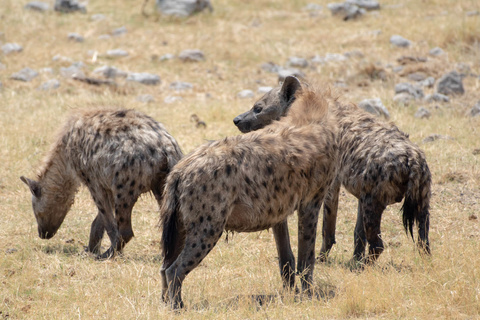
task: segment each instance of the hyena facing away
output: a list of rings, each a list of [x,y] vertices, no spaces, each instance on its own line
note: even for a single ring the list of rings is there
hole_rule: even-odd
[[[111,247],[98,258],[112,257],[116,251],[121,251],[126,243],[134,236],[131,224],[131,211],[141,193],[152,191],[156,199],[160,203],[166,176],[182,156],[182,152],[174,138],[168,133],[162,125],[146,115],[134,110],[101,109],[79,112],[73,115],[64,125],[57,140],[47,155],[36,181],[21,176],[21,180],[27,184],[31,190],[33,210],[38,224],[39,236],[44,239],[52,238],[60,226],[74,201],[74,196],[81,182],[89,189],[98,209],[98,215],[92,223],[88,251],[99,254],[101,242],[105,230],[111,240]]]
[[[323,217],[323,242],[319,258],[324,259],[335,242],[335,231],[340,187],[342,183],[346,189],[358,199],[358,213],[354,236],[355,247],[354,252],[354,259],[362,262],[365,258],[365,243],[369,244],[369,261],[375,260],[384,249],[380,231],[381,216],[386,206],[398,202],[405,198],[403,206],[403,221],[406,231],[413,235],[413,225],[417,223],[418,233],[418,244],[423,252],[430,253],[428,236],[429,226],[429,204],[431,193],[431,175],[424,154],[416,145],[409,141],[408,136],[402,132],[394,125],[380,122],[373,116],[350,104],[342,104],[337,101],[330,110],[339,127],[339,168],[338,175],[325,198]],[[283,86],[273,89],[254,104],[252,109],[236,117],[233,122],[243,133],[261,128],[286,115],[296,96],[302,89],[300,82],[295,77],[287,77]],[[283,238],[288,237],[288,228],[285,226],[274,231],[281,231],[275,237]]]
[[[185,276],[196,267],[214,247],[224,230],[243,232],[252,232],[271,228],[282,228],[288,215],[299,209],[298,225],[299,229],[298,271],[302,276],[302,288],[310,294],[315,257],[314,251],[318,216],[318,210],[312,210],[320,205],[329,186],[336,175],[337,152],[336,137],[336,127],[330,122],[328,93],[321,94],[306,90],[292,106],[289,115],[278,122],[258,131],[203,145],[181,160],[168,176],[161,208],[161,223],[163,227],[162,243],[164,260],[161,272],[162,276],[164,299],[168,300],[174,308],[182,307],[181,288]],[[294,286],[294,259],[288,238],[276,238],[280,269],[285,285]]]

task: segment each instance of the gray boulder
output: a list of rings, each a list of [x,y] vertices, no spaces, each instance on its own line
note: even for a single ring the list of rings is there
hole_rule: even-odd
[[[366,99],[362,101],[358,104],[359,107],[368,112],[374,114],[378,116],[382,116],[389,120],[390,117],[389,112],[382,102],[380,98],[377,98],[373,99]]]
[[[5,43],[1,48],[2,52],[6,55],[15,52],[19,52],[23,51],[23,47],[16,43]]]
[[[439,79],[437,84],[437,88],[436,92],[446,95],[459,95],[464,94],[463,80],[460,74],[455,71],[453,71],[447,74],[446,74]]]
[[[86,13],[87,11],[85,5],[78,3],[78,1],[74,0],[55,0],[54,10],[60,12],[66,13],[77,12]]]
[[[191,83],[179,81],[175,81],[170,84],[170,89],[177,91],[183,91],[188,90],[193,88],[193,86]]]
[[[430,55],[435,56],[440,56],[445,54],[444,50],[438,47],[434,47],[436,48],[432,48],[429,52]]]
[[[404,82],[405,83],[400,83],[395,86],[395,93],[397,94],[402,93],[406,93],[410,94],[413,98],[418,99],[422,98],[424,97],[424,93],[421,87],[414,85],[413,84]]]
[[[429,103],[434,102],[449,102],[449,97],[445,95],[438,93],[434,93],[426,96],[424,100]]]
[[[145,95],[140,95],[136,97],[136,100],[140,102],[146,103],[150,103],[155,102],[155,100],[153,96],[149,94],[143,94]]]
[[[397,94],[393,97],[394,104],[395,102],[396,104],[406,106],[410,104],[414,98],[413,96],[406,92],[402,92]]]
[[[188,49],[181,52],[178,57],[181,60],[185,62],[197,62],[205,60],[205,58],[204,54],[201,50],[197,49]]]
[[[175,96],[167,96],[166,98],[165,96],[164,103],[169,104],[175,103],[176,102],[184,100],[181,98],[183,97]]]
[[[304,68],[308,66],[308,62],[305,58],[295,57],[290,57],[288,61],[287,62],[287,66],[290,67]]]
[[[25,9],[42,12],[48,11],[50,9],[50,5],[47,3],[39,1],[34,1],[27,3],[24,7]]]
[[[424,87],[431,88],[434,86],[435,82],[435,78],[431,77],[427,77],[427,78],[423,80],[418,82],[418,84]]]
[[[346,2],[342,3],[329,3],[327,6],[330,11],[331,11],[332,15],[339,16],[341,16],[344,21],[351,20],[352,20],[361,16],[365,14],[366,10],[354,4]]]
[[[282,67],[272,62],[267,62],[265,63],[264,63],[259,67],[263,70],[272,73],[278,73],[282,68]]]
[[[27,67],[13,74],[12,74],[10,78],[13,80],[28,82],[32,80],[40,74],[36,71],[32,69]]]
[[[392,35],[390,39],[390,43],[393,45],[397,47],[404,47],[402,48],[408,47],[411,45],[411,41],[402,37],[403,36],[397,35]]]
[[[127,78],[126,80],[129,81],[141,83],[147,85],[156,85],[160,84],[161,80],[159,76],[154,74],[146,73],[130,73]]]
[[[60,82],[56,79],[51,79],[43,83],[42,84],[39,88],[38,86],[38,90],[45,91],[47,91],[59,88],[60,86]]]
[[[68,35],[68,39],[72,41],[79,42],[84,42],[84,37],[77,33],[69,33]]]
[[[426,119],[430,118],[431,114],[431,112],[427,109],[423,107],[420,107],[417,111],[414,116],[416,118],[422,119]]]
[[[262,86],[257,89],[257,93],[264,94],[270,92],[273,88],[274,87],[266,86]]]
[[[112,58],[124,57],[129,55],[129,54],[126,50],[120,49],[111,49],[113,50],[108,50],[106,53],[107,57]]]
[[[118,28],[117,28],[112,31],[112,35],[115,36],[120,36],[127,33],[127,30],[125,26],[123,26]]]
[[[278,81],[284,81],[287,76],[294,76],[298,78],[305,78],[305,74],[301,71],[295,68],[290,68],[286,69],[282,69],[278,71]]]
[[[93,73],[99,73],[103,75],[104,77],[109,78],[113,78],[122,77],[124,78],[128,76],[127,72],[121,70],[116,68],[117,67],[106,66],[102,66],[93,70]]]
[[[163,15],[183,17],[186,17],[201,11],[207,9],[211,12],[214,10],[209,0],[156,0],[156,4],[157,8]]]
[[[371,0],[347,0],[344,2],[358,6],[360,8],[362,8],[370,11],[371,10],[378,10],[380,9],[380,5],[379,2]]]
[[[93,14],[90,18],[91,21],[100,21],[106,19],[106,16],[103,14]]]
[[[66,78],[85,78],[85,74],[84,73],[81,69],[81,66],[73,65],[72,65],[68,67],[61,67],[60,70],[60,75],[61,75]]]
[[[246,89],[237,93],[237,97],[241,99],[249,98],[253,98],[254,96],[254,94],[252,90]]]
[[[472,117],[475,117],[480,116],[480,99],[472,108],[469,112],[468,115]]]

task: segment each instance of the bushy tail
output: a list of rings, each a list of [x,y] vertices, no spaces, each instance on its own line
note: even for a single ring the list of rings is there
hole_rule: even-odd
[[[403,222],[406,233],[410,232],[413,240],[413,227],[416,223],[419,232],[418,239],[418,244],[426,253],[430,254],[430,250],[428,237],[429,227],[429,205],[431,194],[431,175],[428,166],[424,160],[422,164],[417,162],[415,167],[411,168],[408,185],[408,188],[405,197],[404,203],[402,208],[403,212]]]
[[[179,210],[178,195],[177,188],[178,190],[179,178],[172,175],[167,180],[163,195],[163,200],[160,209],[160,225],[163,227],[161,243],[164,261],[170,261],[171,264],[176,258],[183,247],[184,235],[184,229]]]

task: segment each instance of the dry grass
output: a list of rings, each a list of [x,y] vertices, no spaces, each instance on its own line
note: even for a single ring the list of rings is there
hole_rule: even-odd
[[[143,1],[89,1],[89,15],[27,12],[22,7],[28,0],[3,0],[0,9],[0,42],[19,42],[24,48],[24,52],[0,57],[5,69],[0,71],[0,172],[0,319],[71,319],[75,318],[140,319],[160,318],[217,319],[299,318],[468,319],[477,318],[480,311],[480,221],[480,156],[472,151],[480,147],[480,118],[470,119],[464,115],[480,97],[480,79],[473,77],[464,78],[466,94],[445,105],[427,105],[433,115],[428,121],[412,117],[420,103],[403,108],[392,104],[394,84],[403,80],[386,65],[398,66],[397,59],[403,55],[427,57],[429,48],[441,46],[448,54],[420,70],[441,74],[454,69],[460,61],[476,74],[480,73],[480,50],[478,44],[479,16],[466,17],[465,12],[480,9],[477,1],[382,1],[382,10],[358,20],[345,23],[330,15],[323,0],[324,10],[314,17],[302,9],[309,1],[235,0],[213,0],[215,12],[184,19],[163,18],[155,15],[145,18],[140,14]],[[272,233],[235,234],[228,242],[221,241],[201,265],[188,276],[184,284],[184,299],[188,309],[177,315],[161,304],[159,271],[160,261],[157,203],[147,195],[135,207],[133,220],[136,236],[126,248],[124,256],[111,261],[99,262],[83,252],[96,210],[86,190],[81,189],[74,206],[56,236],[48,241],[38,239],[28,191],[19,179],[20,175],[32,176],[59,125],[72,108],[100,105],[118,105],[141,110],[164,123],[186,153],[205,141],[239,133],[232,124],[233,117],[251,107],[254,99],[238,100],[237,91],[277,84],[276,76],[259,69],[260,63],[270,61],[283,65],[293,55],[309,58],[316,54],[339,53],[360,49],[365,55],[364,59],[315,66],[304,71],[309,79],[331,83],[340,79],[349,85],[342,91],[344,99],[357,102],[365,98],[380,97],[390,111],[392,120],[425,150],[434,179],[431,229],[432,259],[422,259],[401,227],[400,204],[389,207],[384,214],[382,229],[387,248],[376,266],[352,272],[348,263],[352,253],[356,200],[345,192],[341,197],[336,245],[327,264],[317,264],[314,276],[320,299],[304,300],[282,291]],[[96,87],[58,76],[59,68],[71,64],[51,59],[57,54],[85,63],[87,74],[104,63],[128,71],[158,73],[162,78],[162,85],[150,87],[119,81],[118,88]],[[193,48],[205,51],[206,61],[199,63],[182,63],[177,60],[158,62],[151,57]],[[29,84],[9,80],[9,75],[27,66],[37,70],[47,67],[54,69],[54,75],[43,73]],[[415,42],[410,49],[395,49],[388,44],[391,34],[399,34]],[[45,80],[54,77],[61,79],[61,87],[52,93],[35,90]],[[189,81],[195,86],[193,90],[178,94],[167,88],[172,81]],[[128,57],[112,60],[104,56],[106,50],[122,47],[131,53]],[[107,40],[99,40],[98,36],[125,25],[129,33]],[[422,140],[431,134],[449,135],[455,139],[421,144]],[[68,32],[78,32],[86,37],[84,44],[67,41]],[[195,112],[208,126],[204,129],[196,128],[189,116]],[[148,104],[135,101],[139,94],[152,94],[157,102]],[[168,105],[162,102],[169,95],[180,95],[184,100]],[[291,216],[292,246],[296,246],[296,216]],[[108,19],[98,22],[89,20],[92,13],[104,13]],[[98,59],[94,61],[88,50],[98,51]],[[261,307],[255,300],[265,294]],[[402,2],[400,9],[390,6]],[[147,9],[153,11],[152,0]]]

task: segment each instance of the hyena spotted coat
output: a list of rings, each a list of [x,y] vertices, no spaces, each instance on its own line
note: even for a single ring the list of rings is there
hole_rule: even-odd
[[[306,90],[292,107],[289,115],[278,122],[258,131],[239,136],[231,137],[199,147],[180,161],[168,176],[161,208],[162,241],[164,261],[162,271],[164,297],[175,308],[182,307],[181,288],[185,276],[196,267],[214,247],[224,230],[251,232],[272,228],[282,228],[287,217],[299,208],[299,229],[298,270],[302,275],[302,288],[310,294],[315,257],[314,251],[318,216],[318,210],[310,210],[320,205],[329,186],[336,175],[337,151],[335,126],[331,121],[328,109],[328,93],[318,93]],[[294,259],[288,238],[276,238],[280,270],[285,285],[293,286]]]
[[[31,189],[33,210],[38,224],[38,233],[41,238],[48,239],[54,236],[74,201],[75,194],[81,183],[87,186],[98,209],[98,215],[92,223],[88,251],[99,254],[101,242],[105,230],[111,240],[111,247],[98,258],[112,257],[116,251],[121,251],[126,243],[134,236],[131,223],[132,208],[141,194],[150,191],[154,194],[156,200],[160,202],[167,174],[183,155],[176,141],[166,130],[163,125],[146,115],[135,110],[97,109],[98,110],[79,111],[71,116],[64,125],[44,161],[36,180],[20,177]]]
[[[358,199],[358,208],[357,221],[354,233],[354,259],[362,262],[365,258],[365,244],[369,244],[369,261],[375,260],[384,248],[380,233],[381,217],[386,206],[404,200],[403,209],[403,221],[405,229],[413,236],[413,225],[416,224],[418,229],[418,244],[423,252],[430,253],[428,236],[429,228],[429,205],[431,194],[431,175],[423,152],[409,140],[407,135],[400,131],[395,125],[381,122],[371,115],[352,104],[343,104],[337,101],[331,107],[331,112],[339,127],[339,168],[338,175],[326,196],[324,203],[322,236],[323,242],[319,258],[324,259],[335,242],[335,233],[339,192],[341,184]],[[252,109],[236,117],[233,122],[243,133],[259,129],[286,115],[297,94],[302,91],[302,86],[296,77],[287,77],[283,85],[273,89],[254,104]],[[288,229],[285,225],[275,236],[281,238],[288,237]]]

